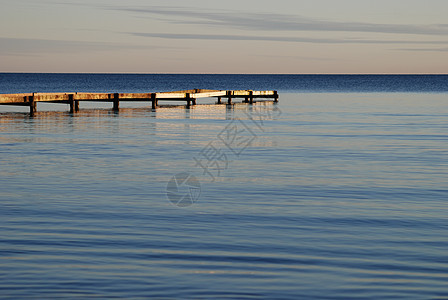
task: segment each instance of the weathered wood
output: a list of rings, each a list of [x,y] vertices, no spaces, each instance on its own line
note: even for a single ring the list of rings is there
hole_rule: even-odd
[[[192,97],[196,98],[217,97],[224,96],[226,95],[226,91],[212,91],[210,92],[203,92],[191,94]]]
[[[37,106],[36,105],[35,98],[34,100],[35,96],[33,95],[27,97],[28,99],[28,101],[30,109],[30,114],[33,115],[36,111]]]
[[[226,94],[228,99],[228,103],[227,103],[228,105],[232,104],[232,96],[231,98],[232,94],[232,91],[227,91]]]
[[[191,102],[190,98],[190,94],[188,93],[186,93],[185,98],[187,102],[186,108],[190,108]]]
[[[151,97],[151,93],[120,93],[119,95],[120,101],[125,100],[131,100],[136,101],[140,100],[144,101],[148,101],[149,100],[147,99]]]
[[[111,97],[111,95],[107,93],[76,93],[76,96],[77,100],[88,101],[110,101]]]
[[[186,93],[172,92],[173,93],[169,92],[171,93],[156,93],[158,99],[174,100],[178,100],[181,99],[181,100],[185,99],[186,95]]]
[[[114,111],[118,111],[119,109],[119,95],[118,93],[114,93],[113,98],[113,109]]]
[[[197,89],[192,90],[152,93],[60,93],[32,93],[10,94],[0,94],[0,105],[24,105],[30,107],[30,112],[36,112],[36,102],[66,103],[70,104],[70,111],[75,112],[79,110],[79,101],[88,101],[113,102],[113,110],[119,110],[119,101],[152,101],[152,108],[157,108],[159,100],[170,101],[185,101],[188,108],[192,105],[197,105],[197,99],[216,97],[218,104],[222,104],[222,97],[227,98],[227,103],[232,105],[232,98],[244,98],[244,102],[254,103],[254,98],[260,98],[273,99],[274,102],[278,102],[278,95],[277,91],[263,91],[241,90],[232,91]]]
[[[79,101],[77,100],[75,100],[75,95],[73,94],[69,94],[68,97],[69,95],[70,112],[71,113],[78,112],[79,110]]]
[[[0,104],[10,105],[14,105],[11,103],[26,103],[28,102],[27,97],[33,95],[29,93],[23,93],[21,94],[1,94],[0,97]]]
[[[70,112],[70,113],[74,113],[75,109],[74,99],[74,95],[72,94],[69,95]]]
[[[152,104],[152,109],[156,109],[157,105],[158,105],[156,95],[156,93],[152,93],[150,97]]]
[[[37,93],[35,94],[34,95],[34,101],[39,102],[58,101],[69,101],[69,94],[65,93],[48,93],[40,94],[42,93]]]

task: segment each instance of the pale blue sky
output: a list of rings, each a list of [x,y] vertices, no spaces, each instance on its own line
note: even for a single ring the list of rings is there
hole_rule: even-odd
[[[448,1],[444,0],[294,0],[258,1],[248,0],[204,1],[153,0],[149,1],[137,0],[118,1],[114,0],[70,0],[64,1],[0,0],[0,72],[120,72],[155,73],[448,73]]]

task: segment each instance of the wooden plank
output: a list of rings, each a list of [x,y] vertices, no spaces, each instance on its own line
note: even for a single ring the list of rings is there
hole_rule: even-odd
[[[0,99],[5,98],[12,96],[12,97],[21,96],[19,97],[30,96],[34,94],[32,93],[14,93],[12,94],[0,94]]]
[[[234,90],[236,91],[232,91],[232,96],[248,96],[250,91],[248,90]]]
[[[36,102],[67,103],[71,104],[71,110],[76,111],[79,106],[79,101],[87,101],[110,102],[114,102],[114,109],[118,109],[119,105],[119,101],[151,101],[153,107],[157,107],[158,100],[169,101],[183,101],[187,102],[187,106],[196,104],[196,99],[203,98],[218,97],[218,103],[222,103],[220,98],[224,97],[228,99],[228,104],[232,103],[232,98],[245,98],[246,102],[253,102],[253,98],[272,98],[274,102],[278,102],[278,95],[277,91],[230,90],[229,91],[219,90],[194,89],[190,90],[168,92],[150,93],[87,93],[83,92],[79,93],[31,93],[9,94],[0,94],[0,105],[22,105],[35,107]]]
[[[275,92],[276,91],[253,91],[253,95],[256,96],[274,96]]]
[[[37,102],[57,101],[69,101],[69,94],[65,93],[64,94],[60,93],[48,93],[40,94],[42,93],[37,93],[35,94],[34,95],[34,101]]]
[[[181,98],[187,98],[188,93],[190,98],[200,98],[215,97],[222,96],[226,95],[226,91],[212,90],[199,90],[201,92],[194,92],[198,90],[188,90],[186,91],[168,92],[156,93],[157,98],[163,100],[169,100]],[[194,93],[189,93],[192,92]]]
[[[101,100],[105,101],[107,100],[111,101],[112,100],[109,93],[76,93],[75,98],[76,96],[76,100],[93,101],[97,100]]]
[[[35,93],[35,101],[69,101],[69,94],[74,94],[76,100],[106,100],[113,101],[111,94],[105,93]],[[230,95],[234,98],[245,97],[249,96],[251,92],[254,97],[261,96],[266,96],[274,98],[277,97],[275,91],[260,91],[239,90],[235,91],[231,91]],[[189,93],[191,98],[197,98],[220,97],[227,95],[226,91],[212,90],[199,90],[199,92]],[[187,92],[180,91],[172,92],[162,92],[156,93],[156,98],[163,100],[181,99],[186,98]],[[0,95],[0,103],[3,102],[13,103],[18,102],[25,102],[24,97],[33,95],[28,93],[22,94],[4,94]],[[120,100],[149,100],[151,97],[151,93],[120,93],[119,96]],[[190,90],[194,92],[198,90]]]
[[[119,95],[120,101],[123,100],[144,100],[149,101],[151,98],[151,93],[120,93]]]
[[[166,92],[162,92],[167,94],[172,93],[180,93],[184,94],[188,93],[192,94],[197,93],[204,93],[215,92],[219,92],[220,90],[202,89],[192,89],[188,90],[174,91]]]
[[[209,92],[203,92],[190,94],[190,97],[193,98],[202,98],[215,97],[224,96],[226,95],[226,91],[213,91]]]
[[[240,90],[236,91],[232,91],[232,97],[237,98],[245,97],[249,96],[258,97],[262,96],[265,97],[274,97],[275,93],[275,91],[259,91],[243,90]],[[252,92],[252,96],[251,94]]]
[[[186,93],[156,93],[156,98],[160,100],[164,100],[181,99],[185,99],[186,97]]]
[[[0,96],[0,104],[7,103],[22,103],[26,102],[25,97],[32,96],[32,94],[3,94],[1,95]]]
[[[167,94],[183,94],[185,95],[187,93],[194,93],[198,90],[196,89],[192,89],[188,90],[174,91],[164,92],[160,92],[158,93]]]

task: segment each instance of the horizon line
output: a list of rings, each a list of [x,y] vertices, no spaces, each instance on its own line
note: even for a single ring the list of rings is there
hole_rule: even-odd
[[[146,72],[16,72],[0,71],[0,74],[59,74],[63,75],[72,74],[83,74],[87,75],[89,74],[96,75],[94,74],[103,75],[448,75],[448,73],[187,73],[181,72],[177,73],[167,72],[145,73]]]

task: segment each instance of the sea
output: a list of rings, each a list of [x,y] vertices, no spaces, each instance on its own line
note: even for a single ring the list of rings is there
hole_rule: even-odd
[[[188,110],[182,103],[163,103],[154,111],[149,103],[120,103],[120,111],[113,111],[111,103],[80,103],[80,112],[70,113],[67,105],[38,103],[37,112],[31,116],[27,107],[0,106],[0,299],[397,299],[448,299],[448,75],[276,75],[164,74],[44,74],[0,73],[0,93],[57,92],[157,92],[189,89],[256,90],[278,90],[279,103],[260,100],[251,105],[236,101],[231,105],[215,105],[216,99],[202,99]]]

